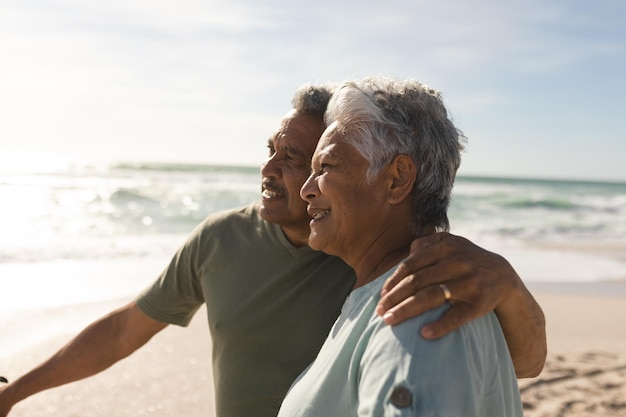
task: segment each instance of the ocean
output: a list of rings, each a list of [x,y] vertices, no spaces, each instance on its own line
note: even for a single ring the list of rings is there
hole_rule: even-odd
[[[258,167],[152,163],[140,164],[119,163],[106,166],[73,165],[54,170],[0,171],[0,305],[5,309],[40,303],[86,302],[108,297],[130,295],[154,279],[189,233],[210,213],[247,204],[258,199],[260,194],[260,176]],[[461,176],[457,179],[449,212],[452,233],[459,234],[490,250],[504,255],[526,282],[546,282],[573,283],[622,280],[626,279],[626,184],[605,182],[494,178]],[[49,292],[33,298],[31,288],[36,287],[53,288],[51,283],[64,282],[77,290],[77,294],[51,298]],[[142,266],[129,277],[128,271],[133,265]],[[90,265],[89,274],[84,273],[83,265]]]

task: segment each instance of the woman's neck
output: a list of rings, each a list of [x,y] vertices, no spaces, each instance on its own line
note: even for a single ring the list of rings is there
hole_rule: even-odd
[[[379,256],[372,256],[371,252],[365,255],[358,264],[352,266],[356,273],[357,278],[353,288],[354,289],[361,287],[374,280],[387,271],[396,265],[409,255],[410,251],[410,245],[405,245],[399,248],[398,248]]]

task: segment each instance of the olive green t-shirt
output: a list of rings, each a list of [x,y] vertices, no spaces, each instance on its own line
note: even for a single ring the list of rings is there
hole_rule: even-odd
[[[159,321],[186,326],[201,304],[206,303],[213,348],[212,360],[213,365],[217,417],[275,417],[286,393],[293,381],[315,358],[354,283],[354,272],[339,259],[313,250],[309,247],[297,248],[290,244],[279,227],[261,219],[257,203],[244,208],[211,215],[194,231],[156,282],[138,297],[137,302],[142,311]]]

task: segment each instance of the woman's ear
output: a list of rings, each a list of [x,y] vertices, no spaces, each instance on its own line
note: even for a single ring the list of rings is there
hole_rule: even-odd
[[[406,155],[397,155],[389,166],[389,172],[391,179],[390,185],[388,191],[388,203],[395,204],[402,202],[406,197],[410,195],[411,191],[416,180],[416,165],[412,158]]]

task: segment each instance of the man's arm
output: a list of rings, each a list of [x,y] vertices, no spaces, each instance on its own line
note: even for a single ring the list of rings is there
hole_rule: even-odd
[[[0,416],[6,416],[14,405],[25,398],[44,390],[89,377],[100,372],[126,357],[143,345],[154,335],[167,326],[167,324],[154,320],[143,313],[133,301],[127,305],[104,316],[87,327],[72,340],[50,358],[21,377],[0,389]]]
[[[425,338],[432,339],[441,337],[465,323],[494,309],[504,332],[518,378],[537,376],[543,368],[547,352],[544,314],[541,309],[507,260],[496,254],[483,249],[464,238],[446,233],[438,233],[414,241],[411,247],[411,255],[402,262],[383,287],[383,295],[377,310],[387,323],[393,325],[445,303],[443,291],[437,284],[445,283],[451,294],[451,308],[439,319],[423,327],[422,334]]]

